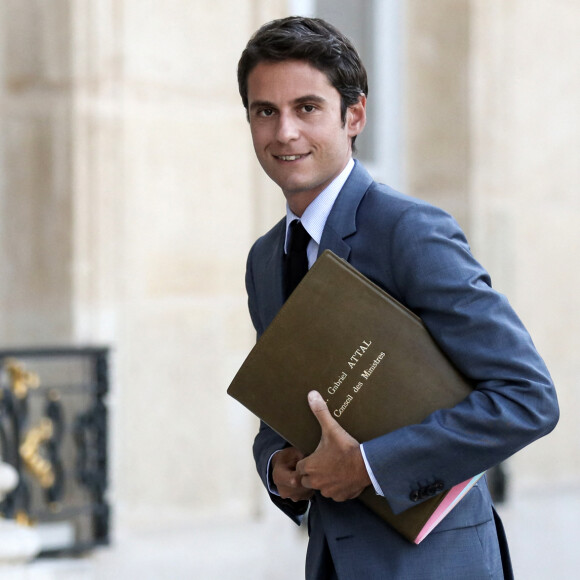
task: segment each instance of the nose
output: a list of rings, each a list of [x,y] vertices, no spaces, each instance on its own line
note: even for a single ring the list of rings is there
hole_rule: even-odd
[[[277,140],[281,143],[288,143],[299,138],[299,131],[296,119],[290,114],[280,114],[278,124],[276,135]]]

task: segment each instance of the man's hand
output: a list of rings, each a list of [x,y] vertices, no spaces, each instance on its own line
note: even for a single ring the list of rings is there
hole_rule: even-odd
[[[313,490],[303,487],[300,474],[296,470],[296,464],[305,457],[300,451],[293,447],[287,447],[276,453],[272,458],[271,466],[272,468],[272,479],[280,496],[284,499],[290,499],[296,502],[310,499],[314,494]]]
[[[316,391],[311,391],[308,396],[308,402],[322,429],[321,441],[314,453],[298,462],[296,468],[298,473],[302,476],[301,483],[304,488],[319,490],[323,496],[338,501],[344,501],[356,498],[371,482],[361,454],[359,443],[345,431],[331,415],[325,402],[320,394]]]

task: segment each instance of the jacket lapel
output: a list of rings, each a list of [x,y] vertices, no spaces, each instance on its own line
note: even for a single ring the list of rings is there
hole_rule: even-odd
[[[282,306],[284,302],[283,273],[284,267],[284,263],[283,259],[284,253],[283,249],[285,236],[285,218],[275,226],[275,230],[272,232],[274,236],[274,242],[268,249],[268,253],[263,263],[262,275],[258,279],[268,280],[266,288],[262,298],[262,302],[265,324],[264,328],[268,326]]]
[[[318,253],[319,257],[326,248],[347,261],[350,255],[351,247],[344,239],[356,233],[356,215],[358,207],[367,190],[373,182],[372,178],[360,163],[355,160],[355,166],[337,198],[326,223],[322,236]]]

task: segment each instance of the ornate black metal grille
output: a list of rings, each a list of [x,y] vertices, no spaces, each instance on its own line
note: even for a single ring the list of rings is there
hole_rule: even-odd
[[[16,468],[20,478],[18,486],[0,503],[0,515],[35,525],[41,534],[42,554],[78,553],[109,542],[110,509],[106,498],[108,469],[106,396],[109,390],[108,369],[108,348],[0,350],[0,458]]]

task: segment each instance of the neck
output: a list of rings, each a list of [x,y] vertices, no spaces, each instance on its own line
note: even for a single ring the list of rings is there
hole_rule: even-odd
[[[312,192],[304,192],[289,194],[284,193],[289,207],[292,212],[298,217],[301,217],[304,212],[309,205],[313,202],[320,193],[320,191],[313,194]]]

